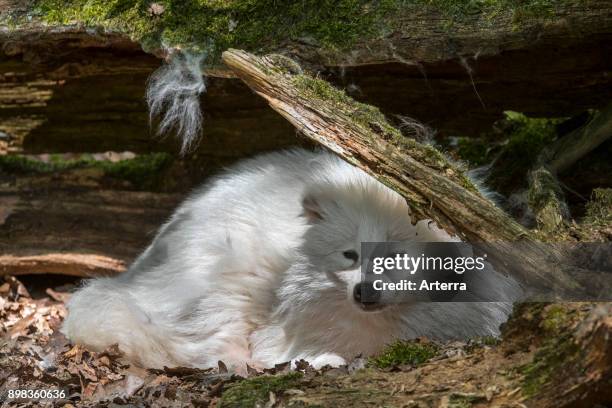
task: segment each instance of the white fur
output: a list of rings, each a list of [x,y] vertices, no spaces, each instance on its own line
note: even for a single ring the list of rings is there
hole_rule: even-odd
[[[245,363],[257,367],[267,367],[281,362],[305,358],[316,366],[341,364],[359,354],[371,355],[395,339],[425,335],[442,339],[495,334],[509,312],[511,303],[427,303],[392,305],[378,312],[367,312],[358,307],[352,296],[353,285],[360,280],[359,267],[341,254],[348,249],[360,252],[360,243],[367,241],[457,241],[427,221],[411,225],[408,205],[399,195],[363,172],[329,153],[294,150],[267,154],[245,161],[204,186],[183,203],[145,251],[126,273],[117,277],[92,280],[73,296],[68,306],[70,312],[62,330],[70,339],[96,349],[101,349],[115,343],[133,360],[147,367],[180,366],[210,367],[221,360],[241,371]],[[491,287],[514,288],[513,283],[494,273],[488,274]]]
[[[158,127],[158,133],[163,134],[172,130],[176,131],[177,136],[182,142],[182,153],[187,152],[197,140],[201,132],[203,119],[200,107],[200,94],[207,90],[201,66],[204,54],[199,55],[175,51],[170,58],[169,63],[159,68],[150,78],[148,84],[146,98],[149,107],[151,123],[156,117],[160,117]]]

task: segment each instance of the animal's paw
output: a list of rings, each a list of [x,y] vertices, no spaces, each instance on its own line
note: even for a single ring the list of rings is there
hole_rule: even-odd
[[[328,365],[332,367],[337,367],[348,364],[347,363],[344,358],[336,354],[330,353],[326,353],[309,360],[310,365],[314,367],[315,369],[319,369],[323,367]]]

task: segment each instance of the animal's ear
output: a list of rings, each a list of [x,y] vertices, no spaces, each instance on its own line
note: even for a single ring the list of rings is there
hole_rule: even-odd
[[[302,201],[303,210],[303,214],[307,219],[311,223],[316,223],[324,219],[323,213],[319,202],[315,196],[309,194],[304,197]]]

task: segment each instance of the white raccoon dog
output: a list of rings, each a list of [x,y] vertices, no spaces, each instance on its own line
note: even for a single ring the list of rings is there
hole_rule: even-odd
[[[62,330],[73,341],[98,351],[116,343],[131,361],[147,367],[180,366],[211,367],[221,360],[236,371],[243,371],[246,365],[261,368],[283,362],[304,359],[316,367],[341,365],[358,354],[371,355],[396,339],[423,336],[444,339],[497,334],[499,325],[506,319],[518,289],[516,283],[496,273],[486,274],[492,289],[508,296],[506,303],[429,303],[397,304],[371,308],[356,300],[355,287],[360,281],[360,243],[370,241],[458,241],[426,220],[412,225],[408,206],[403,198],[367,174],[329,153],[297,149],[263,155],[245,161],[203,186],[184,202],[161,229],[152,243],[125,273],[116,277],[95,279],[73,295],[68,305],[69,313]]]

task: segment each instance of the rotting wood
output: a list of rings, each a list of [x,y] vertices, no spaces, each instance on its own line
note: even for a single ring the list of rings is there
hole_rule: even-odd
[[[57,274],[81,277],[88,277],[111,276],[125,271],[127,265],[123,261],[104,256],[91,254],[67,253],[46,253],[40,255],[24,256],[0,255],[0,275],[53,274]]]
[[[561,186],[556,178],[558,174],[566,170],[572,165],[585,156],[612,136],[612,103],[605,107],[591,120],[585,125],[563,136],[542,150],[535,165],[528,175],[529,187],[529,204],[535,216],[539,228],[545,233],[550,234],[561,228],[564,222],[569,220],[569,211],[564,200],[564,196]]]
[[[457,135],[469,136],[485,130],[507,110],[521,111],[531,116],[550,117],[566,116],[607,103],[612,96],[612,59],[612,14],[607,0],[594,0],[587,2],[563,2],[541,17],[515,19],[511,13],[473,13],[458,19],[430,7],[409,7],[393,17],[396,21],[392,30],[379,37],[359,41],[347,50],[331,52],[321,45],[303,38],[289,39],[270,51],[290,55],[333,81],[355,90],[355,95],[389,113],[414,117],[436,128],[442,136]],[[34,3],[17,1],[0,7],[0,105],[8,103],[9,107],[0,109],[0,131],[25,142],[23,149],[26,153],[115,150],[149,151],[158,150],[173,151],[176,147],[169,142],[152,144],[147,128],[147,113],[142,102],[146,77],[160,64],[165,52],[153,49],[154,56],[143,51],[140,44],[126,33],[78,24],[61,26],[41,22],[31,10]],[[283,148],[284,132],[269,112],[250,107],[252,99],[243,94],[227,68],[216,66],[205,69],[206,75],[224,77],[212,79],[203,104],[207,116],[204,134],[209,140],[226,140],[226,133],[255,134],[249,140],[262,139]],[[32,18],[15,25],[3,24],[2,16],[33,14]],[[12,105],[13,97],[38,106]]]
[[[380,112],[373,107],[357,103],[343,93],[321,80],[287,70],[288,65],[277,56],[259,57],[240,50],[229,50],[223,53],[223,61],[241,79],[304,135],[331,150],[349,162],[364,170],[403,196],[407,201],[417,219],[432,219],[440,226],[481,248],[493,250],[495,266],[512,274],[531,287],[555,288],[561,292],[581,288],[600,294],[601,285],[610,284],[587,271],[571,269],[572,275],[563,266],[561,253],[551,246],[538,245],[535,236],[516,222],[491,202],[480,195],[459,169],[433,148],[403,137],[399,132],[388,124]],[[511,260],[520,263],[520,268],[511,268],[504,264]]]
[[[102,187],[93,178],[73,179],[68,175],[55,173],[51,175],[21,176],[14,186],[0,186],[0,275],[43,274],[47,273],[87,277],[118,274],[123,271],[146,247],[159,227],[169,216],[183,196],[175,194],[114,190]]]
[[[563,224],[569,217],[569,211],[567,205],[564,200],[564,196],[560,186],[554,175],[546,167],[539,167],[529,172],[528,177],[529,186],[528,195],[528,203],[535,217],[538,228],[546,234],[554,234]]]
[[[605,107],[586,125],[564,136],[549,146],[544,149],[539,158],[540,165],[544,165],[554,174],[559,174],[568,168],[612,136],[612,102]]]
[[[553,48],[557,56],[566,49],[576,51],[580,46],[600,42],[603,46],[609,38],[612,26],[612,14],[607,0],[592,0],[588,2],[569,2],[558,4],[538,16],[526,14],[519,16],[509,10],[496,10],[491,14],[482,9],[458,18],[435,7],[420,5],[411,6],[407,4],[391,16],[386,16],[387,32],[372,38],[366,37],[352,45],[349,50],[339,51],[334,47],[326,47],[311,38],[288,38],[273,49],[265,44],[259,45],[267,51],[289,54],[316,70],[326,67],[368,66],[395,63],[410,65],[428,64],[464,58],[464,65],[489,56],[511,53],[516,50],[524,50],[540,44],[543,48]],[[6,28],[0,31],[0,44],[5,43],[7,54],[34,53],[51,58],[53,53],[65,53],[78,48],[122,49],[131,52],[141,46],[129,36],[130,26],[124,27],[124,33],[99,27],[88,27],[77,21],[70,25],[51,24],[41,21],[36,13],[32,13],[34,4],[22,4],[16,2],[4,6],[0,13],[0,28],[3,20],[12,21],[11,15],[31,15],[26,21],[17,17],[11,28],[7,23]],[[221,65],[207,71],[208,76],[233,77],[234,73]],[[168,50],[162,47],[152,48],[148,50],[159,58],[167,57]]]

